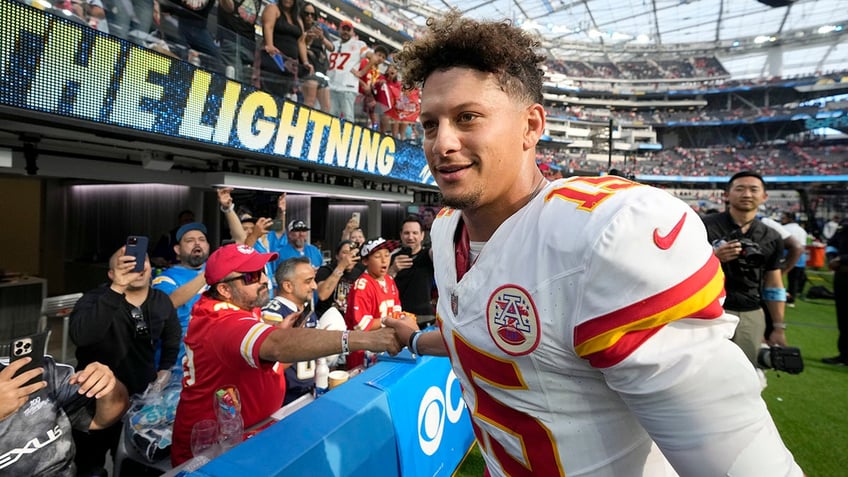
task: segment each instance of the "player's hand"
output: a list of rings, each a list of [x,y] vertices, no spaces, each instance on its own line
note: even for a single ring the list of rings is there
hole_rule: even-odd
[[[24,386],[26,382],[43,374],[44,369],[40,368],[27,371],[16,377],[13,375],[31,360],[30,356],[22,359],[12,362],[0,372],[0,421],[12,415],[16,412],[27,402],[30,395],[35,392],[46,387],[48,382],[42,380],[36,383]]]
[[[82,394],[88,397],[98,399],[109,394],[114,388],[117,380],[109,367],[98,362],[92,362],[81,371],[74,374],[69,380],[70,384],[79,384],[80,388],[77,393]]]
[[[382,322],[385,328],[393,329],[397,334],[398,339],[402,347],[407,345],[410,337],[414,332],[419,330],[419,328],[416,320],[411,319],[404,314],[401,314],[401,317],[397,319],[388,317],[383,317]]]

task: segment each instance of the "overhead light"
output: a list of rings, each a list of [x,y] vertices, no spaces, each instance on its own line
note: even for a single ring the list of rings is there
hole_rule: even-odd
[[[275,178],[229,173],[217,172],[213,173],[207,173],[205,182],[215,187],[230,187],[238,189],[260,190],[278,192],[288,192],[335,198],[346,198],[364,200],[374,200],[382,202],[412,202],[414,196],[410,194],[377,190],[366,190],[325,184],[294,181],[281,178]]]

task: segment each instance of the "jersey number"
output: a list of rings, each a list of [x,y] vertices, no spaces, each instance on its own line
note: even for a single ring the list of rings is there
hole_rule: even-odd
[[[583,177],[568,181],[563,186],[552,190],[546,198],[547,200],[556,197],[577,203],[577,208],[583,210],[591,212],[596,207],[606,199],[615,193],[615,191],[642,185],[640,184],[614,176],[605,176],[601,177]],[[574,187],[580,183],[585,187]],[[595,188],[595,191],[589,191],[590,188]]]
[[[460,337],[456,337],[454,341],[459,362],[469,379],[476,398],[473,424],[476,437],[500,463],[506,474],[514,477],[523,476],[564,476],[550,431],[536,419],[495,399],[479,386],[481,382],[516,392],[527,388],[519,370],[513,362],[500,359],[475,349]],[[489,434],[477,424],[477,420],[482,420],[514,436],[521,447],[523,460],[520,460],[509,454],[502,444],[490,438]]]
[[[344,70],[345,66],[350,58],[352,54],[345,52],[332,52],[329,57],[329,68],[331,69]]]

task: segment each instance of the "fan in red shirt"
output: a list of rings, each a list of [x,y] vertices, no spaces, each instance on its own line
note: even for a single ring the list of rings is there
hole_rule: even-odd
[[[206,262],[205,276],[209,288],[194,306],[185,338],[186,354],[183,363],[184,372],[183,387],[176,413],[171,452],[172,464],[176,466],[193,457],[190,446],[192,426],[203,419],[216,419],[213,401],[214,392],[219,388],[233,386],[239,390],[244,428],[248,429],[260,423],[282,406],[284,394],[278,375],[272,370],[275,362],[295,362],[357,350],[388,351],[396,354],[402,347],[392,329],[386,328],[368,333],[353,331],[336,331],[300,328],[277,328],[260,321],[260,307],[269,302],[268,279],[264,272],[266,263],[277,258],[277,253],[259,253],[249,246],[231,243],[216,250]],[[284,319],[293,320],[299,312],[295,312]]]
[[[382,329],[381,317],[392,316],[395,306],[401,306],[398,288],[393,278],[387,274],[390,263],[391,253],[395,246],[381,237],[367,241],[360,249],[361,261],[366,267],[366,271],[355,282],[348,296],[348,306],[345,316],[345,320],[349,330],[378,331]],[[349,370],[363,363],[364,353],[350,353],[346,360]]]

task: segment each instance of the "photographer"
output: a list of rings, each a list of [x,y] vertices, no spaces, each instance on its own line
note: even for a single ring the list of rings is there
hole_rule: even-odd
[[[773,321],[774,329],[768,337],[768,345],[786,346],[784,314],[786,292],[783,286],[780,264],[783,248],[783,241],[777,232],[756,219],[758,207],[766,201],[765,183],[760,175],[751,171],[743,171],[736,174],[730,179],[726,195],[727,208],[725,212],[705,216],[703,220],[709,240],[713,245],[715,255],[721,262],[726,279],[725,284],[726,299],[723,306],[728,313],[738,316],[740,320],[732,340],[741,348],[754,366],[758,368],[757,359],[766,325],[761,303],[765,302]]]

